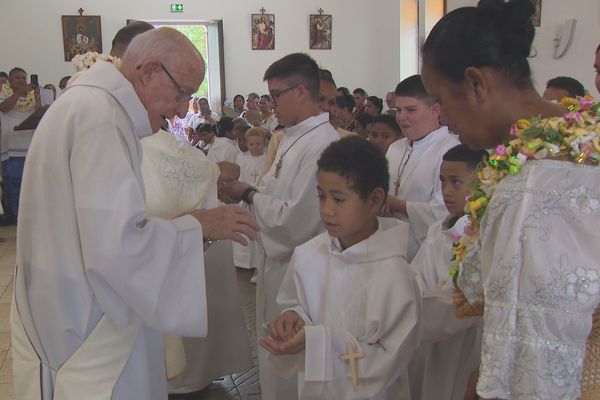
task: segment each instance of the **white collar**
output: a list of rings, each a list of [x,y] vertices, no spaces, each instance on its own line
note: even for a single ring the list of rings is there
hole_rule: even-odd
[[[97,60],[91,68],[83,73],[79,78],[65,89],[65,91],[73,87],[80,86],[86,86],[99,88],[109,93],[119,104],[125,111],[133,123],[135,134],[140,139],[153,133],[147,111],[144,107],[137,95],[132,85],[118,69],[111,63]]]
[[[295,125],[284,129],[284,136],[292,138],[300,136],[318,125],[329,121],[328,113],[321,113],[321,114],[314,116],[308,118]]]
[[[412,144],[413,149],[416,150],[422,148],[426,148],[430,146],[434,142],[450,134],[449,133],[447,126],[441,126],[441,127],[431,132],[424,137],[416,141],[413,141]],[[410,141],[407,141],[407,144],[410,145]]]

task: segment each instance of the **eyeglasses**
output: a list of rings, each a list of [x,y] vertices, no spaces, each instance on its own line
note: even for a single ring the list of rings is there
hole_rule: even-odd
[[[295,85],[285,89],[279,90],[274,90],[270,91],[271,98],[273,99],[273,102],[276,106],[279,96],[298,87],[300,85]]]
[[[178,103],[186,101],[189,102],[192,98],[192,94],[188,94],[186,90],[182,88],[163,64],[161,61],[160,66],[173,83],[178,91],[178,96],[177,94],[176,100]]]

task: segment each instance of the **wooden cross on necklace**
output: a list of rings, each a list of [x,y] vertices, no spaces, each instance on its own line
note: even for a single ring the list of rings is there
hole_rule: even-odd
[[[280,171],[282,167],[282,165],[283,155],[278,161],[276,165],[276,168],[274,176],[276,178],[280,177],[279,176]]]
[[[365,355],[364,352],[355,352],[354,346],[352,342],[347,342],[346,347],[346,353],[339,356],[340,360],[349,362],[351,371],[353,388],[356,390],[358,387],[358,376],[357,363],[357,359],[364,358]]]
[[[400,176],[398,176],[395,182],[395,190],[394,192],[395,196],[399,196],[398,195],[400,184]]]

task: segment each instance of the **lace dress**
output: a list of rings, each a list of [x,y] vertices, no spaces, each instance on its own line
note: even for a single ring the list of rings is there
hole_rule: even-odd
[[[596,339],[592,340],[592,317],[600,301],[600,168],[567,162],[543,160],[527,162],[520,174],[506,177],[497,187],[482,222],[479,242],[466,257],[458,283],[470,303],[485,299],[484,318],[484,332],[478,392],[483,398],[558,400],[577,399],[580,395],[587,338],[589,354],[598,354]],[[599,382],[592,367],[585,375],[592,377],[582,382]]]

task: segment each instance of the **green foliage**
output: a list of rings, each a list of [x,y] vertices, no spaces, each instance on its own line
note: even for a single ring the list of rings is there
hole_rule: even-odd
[[[197,48],[206,62],[207,58],[207,27],[204,25],[197,25],[188,24],[184,25],[164,25],[177,30],[186,36]],[[208,76],[205,74],[205,78],[194,96],[201,97],[208,97]]]

